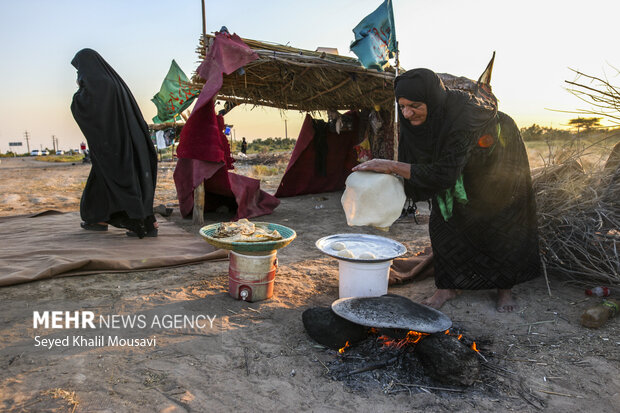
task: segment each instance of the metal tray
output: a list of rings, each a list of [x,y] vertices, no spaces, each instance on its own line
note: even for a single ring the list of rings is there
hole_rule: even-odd
[[[400,256],[406,253],[406,248],[403,244],[388,238],[374,235],[362,234],[336,234],[324,237],[316,241],[315,246],[322,252],[337,259],[354,262],[381,262],[391,260]],[[342,242],[346,245],[347,249],[351,250],[356,256],[365,251],[369,251],[376,255],[376,259],[347,258],[339,256],[337,251],[330,247],[333,242]]]
[[[452,321],[443,313],[433,308],[414,302],[408,298],[393,294],[388,294],[378,297],[349,297],[339,299],[332,303],[332,310],[339,316],[357,324],[369,327],[404,329],[427,333],[435,333],[444,331],[452,327]]]
[[[237,252],[252,252],[256,253],[273,251],[284,247],[294,240],[296,236],[296,232],[289,228],[278,224],[263,222],[252,222],[257,226],[268,229],[270,231],[277,230],[283,239],[258,242],[236,242],[224,241],[219,238],[214,238],[212,235],[219,229],[220,223],[213,224],[202,227],[199,231],[200,235],[205,239],[205,241],[218,248],[230,250]]]

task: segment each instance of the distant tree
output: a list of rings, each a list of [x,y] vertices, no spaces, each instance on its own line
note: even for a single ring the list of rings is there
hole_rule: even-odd
[[[294,148],[296,140],[291,138],[286,138],[284,139],[280,137],[275,138],[269,137],[270,138],[260,139],[262,138],[255,139],[248,143],[248,152],[257,153],[263,153],[271,151],[277,151],[290,150]]]
[[[534,124],[528,127],[524,127],[520,129],[521,134],[524,141],[537,141],[560,140],[567,140],[572,138],[571,132],[567,130],[557,129],[549,127],[542,127],[536,124]]]
[[[525,127],[521,128],[521,132],[523,140],[525,141],[529,141],[542,140],[544,131],[543,130],[539,125],[535,124],[534,124],[529,127]]]
[[[569,120],[568,124],[575,127],[579,130],[580,129],[584,129],[589,130],[595,127],[601,127],[600,122],[602,118],[598,117],[584,118],[578,117],[573,119]]]

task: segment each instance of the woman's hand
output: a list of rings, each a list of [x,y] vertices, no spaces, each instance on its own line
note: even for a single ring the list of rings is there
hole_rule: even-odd
[[[351,171],[369,171],[381,173],[388,173],[388,174],[393,172],[393,166],[396,162],[391,160],[381,159],[372,159],[356,166]]]
[[[409,179],[411,175],[411,164],[391,160],[383,159],[372,159],[372,160],[365,162],[354,167],[351,171],[369,171],[381,173],[394,174],[398,175],[406,179]]]

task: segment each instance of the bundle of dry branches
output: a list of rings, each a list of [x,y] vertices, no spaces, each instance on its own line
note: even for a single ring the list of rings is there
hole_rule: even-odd
[[[609,80],[586,74],[576,70],[571,69],[576,75],[575,81],[564,81],[571,86],[570,92],[586,103],[592,105],[592,109],[581,109],[574,112],[580,114],[586,114],[601,115],[611,122],[620,124],[620,90],[615,86],[611,84]],[[620,74],[620,70],[613,68],[616,71],[616,75]]]
[[[548,272],[558,274],[574,283],[584,285],[620,285],[620,203],[620,165],[612,154],[605,167],[584,171],[579,162],[580,153],[575,153],[560,164],[549,164],[534,173],[533,183],[537,201],[539,227],[544,266]]]
[[[537,200],[540,234],[545,268],[564,276],[574,283],[591,285],[596,283],[620,285],[620,259],[618,251],[620,244],[620,142],[611,151],[605,166],[584,170],[579,162],[587,148],[579,150],[573,149],[569,156],[565,156],[568,151],[564,150],[564,160],[560,163],[555,163],[551,156],[546,166],[532,177]],[[580,109],[572,113],[601,115],[611,122],[620,124],[620,89],[610,83],[608,79],[590,75],[574,70],[576,77],[573,81],[566,81],[571,87],[568,91],[590,105],[591,109]]]

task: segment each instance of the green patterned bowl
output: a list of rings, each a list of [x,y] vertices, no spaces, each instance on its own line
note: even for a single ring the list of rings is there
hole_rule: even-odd
[[[220,228],[220,223],[213,224],[202,227],[199,231],[200,235],[210,244],[218,248],[230,250],[237,252],[255,253],[268,252],[282,248],[286,246],[296,238],[296,232],[289,228],[278,224],[263,222],[253,222],[256,226],[264,228],[270,231],[277,230],[283,239],[269,241],[255,242],[227,242],[212,236]]]

